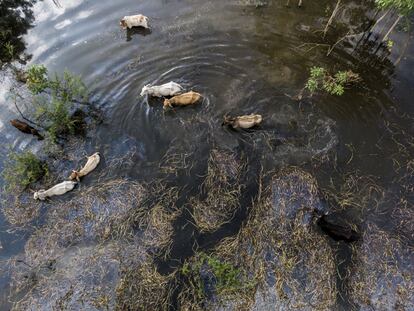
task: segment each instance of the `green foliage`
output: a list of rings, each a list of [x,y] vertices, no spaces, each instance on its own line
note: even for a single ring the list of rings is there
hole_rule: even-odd
[[[8,58],[13,59],[16,53],[16,49],[14,45],[10,42],[6,42],[4,45],[4,51],[6,54]]]
[[[36,0],[0,0],[0,7],[0,61],[5,63],[10,62],[18,58],[25,48],[25,44],[23,38],[23,36],[31,26],[34,19],[32,8]]]
[[[54,142],[61,135],[75,134],[75,124],[80,120],[75,120],[71,114],[75,109],[76,103],[86,103],[89,94],[87,88],[80,77],[76,76],[65,70],[62,76],[55,75],[53,79],[48,78],[46,66],[41,65],[33,65],[28,69],[27,76],[27,84],[29,89],[35,95],[34,99],[34,103],[36,107],[35,116],[36,120],[40,122],[44,125]]]
[[[340,96],[344,94],[346,85],[356,82],[360,80],[359,75],[349,70],[347,71],[339,71],[332,76],[325,68],[321,67],[312,67],[310,70],[310,76],[305,86],[309,91],[313,94],[319,91],[324,91],[331,95]]]
[[[212,271],[215,277],[216,281],[216,289],[218,293],[222,293],[226,292],[229,293],[239,290],[243,285],[241,281],[242,272],[229,263],[221,261],[214,257],[209,256],[205,256],[205,260]]]
[[[55,75],[54,79],[49,81],[49,85],[55,98],[58,97],[65,101],[75,101],[86,102],[88,98],[88,91],[86,86],[80,77],[72,74],[69,71],[65,70],[62,77]]]
[[[51,101],[45,102],[37,107],[35,115],[36,115],[36,119],[41,121],[46,124],[47,131],[52,139],[52,140],[56,141],[59,135],[63,135],[74,134],[75,130],[75,121],[71,117],[70,111],[72,107],[73,103],[69,101],[62,100],[61,98],[56,97],[52,97]]]
[[[228,295],[234,294],[243,289],[250,286],[250,282],[245,282],[245,274],[239,269],[235,267],[230,263],[222,261],[215,257],[204,253],[199,253],[192,262],[187,262],[182,266],[181,271],[182,274],[187,277],[191,285],[195,290],[195,294],[200,301],[205,297],[204,281],[201,278],[201,271],[203,267],[214,276],[215,286],[216,293],[220,295],[224,294]]]
[[[395,9],[402,15],[408,16],[414,9],[414,0],[375,0],[375,2],[378,8],[383,9]]]
[[[30,91],[35,94],[38,94],[45,90],[49,85],[49,83],[47,75],[47,68],[43,65],[36,65],[36,64],[30,66],[27,71],[27,85]]]
[[[13,153],[9,154],[9,158],[7,162],[6,160],[4,171],[3,169],[2,176],[6,184],[5,189],[7,191],[15,191],[26,188],[43,177],[48,175],[48,165],[38,159],[32,152],[26,152],[21,154]]]

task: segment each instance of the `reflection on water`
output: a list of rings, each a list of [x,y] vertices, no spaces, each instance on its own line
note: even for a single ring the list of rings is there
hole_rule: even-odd
[[[384,138],[388,132],[383,124],[399,122],[395,112],[405,102],[393,102],[388,90],[392,68],[384,59],[374,59],[363,46],[352,54],[334,50],[329,58],[320,48],[307,52],[297,48],[304,42],[315,42],[314,29],[321,26],[325,7],[331,1],[307,1],[302,9],[284,7],[281,2],[258,8],[247,1],[171,1],[157,0],[136,2],[131,0],[113,1],[60,1],[60,7],[49,0],[36,2],[33,8],[37,24],[24,38],[33,63],[43,63],[52,71],[60,72],[67,68],[76,74],[81,74],[93,91],[94,98],[106,114],[106,121],[87,142],[90,149],[98,148],[110,164],[128,154],[128,160],[115,166],[107,165],[108,177],[128,177],[147,182],[157,176],[159,164],[171,148],[183,154],[194,154],[193,162],[202,176],[211,146],[219,146],[249,152],[262,161],[265,171],[289,164],[304,165],[335,159],[334,169],[316,171],[319,183],[325,186],[337,178],[336,174],[358,170],[364,174],[377,176],[386,188],[395,176],[391,158],[395,152],[392,140]],[[307,77],[309,66],[320,65],[336,69],[356,68],[364,80],[364,84],[340,98],[322,96],[297,103],[284,94],[296,95],[301,89]],[[206,99],[200,106],[164,113],[161,100],[139,97],[142,86],[149,84],[160,84],[175,80],[189,90],[199,91]],[[13,145],[17,149],[41,147],[29,138],[14,132],[6,123],[17,113],[3,93],[11,82],[6,73],[2,73],[0,101],[2,112],[0,117],[1,143]],[[263,126],[256,132],[242,134],[221,128],[223,115],[261,113],[265,119]],[[151,31],[138,29],[122,31],[119,26],[119,17],[141,12],[151,18]],[[1,259],[20,252],[25,233],[13,236],[14,242],[9,244],[10,235],[2,232],[0,237],[4,250],[0,250]],[[32,22],[29,1],[14,1],[16,6],[24,4],[26,18],[13,29],[13,39],[25,33]],[[344,14],[341,18],[346,21],[352,18],[363,19],[361,10],[355,5],[354,16]],[[182,177],[177,183],[193,185],[193,176]],[[412,82],[413,76],[400,69],[405,79]],[[22,40],[15,43],[19,51],[24,49]],[[392,206],[385,206],[386,215]],[[8,228],[5,223],[0,222],[0,227]]]
[[[36,0],[6,0],[0,2],[0,62],[7,62],[16,59],[24,50],[26,46],[25,42],[23,42],[22,37],[32,25],[34,18],[32,8]]]

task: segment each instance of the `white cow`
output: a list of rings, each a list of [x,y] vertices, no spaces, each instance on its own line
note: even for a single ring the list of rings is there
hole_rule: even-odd
[[[40,191],[34,193],[34,199],[37,200],[44,200],[48,197],[57,196],[62,195],[68,192],[73,190],[77,182],[69,181],[65,181],[59,184],[58,184],[47,190],[38,190]]]
[[[149,20],[146,16],[139,14],[140,15],[126,16],[120,21],[120,25],[124,30],[133,28],[134,27],[142,27],[148,29],[149,29]]]
[[[179,94],[183,92],[184,88],[180,85],[174,82],[170,82],[159,86],[152,86],[149,84],[143,87],[143,88],[140,95],[142,96],[147,95],[157,97],[161,97],[174,96]]]

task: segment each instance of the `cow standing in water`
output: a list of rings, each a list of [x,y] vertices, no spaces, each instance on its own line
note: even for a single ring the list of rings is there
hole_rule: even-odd
[[[44,138],[37,130],[25,122],[15,119],[10,121],[11,125],[18,129],[20,131],[27,134],[31,134],[37,137],[39,141],[40,140],[43,140]]]
[[[303,0],[299,0],[298,3],[298,7],[301,7],[303,3]],[[287,0],[286,6],[289,6],[290,4],[290,0]]]

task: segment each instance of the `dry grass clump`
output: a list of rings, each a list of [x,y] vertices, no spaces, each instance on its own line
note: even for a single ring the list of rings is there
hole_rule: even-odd
[[[210,255],[242,272],[244,286],[238,288],[229,295],[225,292],[220,292],[212,298],[202,294],[198,291],[200,280],[206,282],[206,277],[192,278],[181,297],[186,310],[259,310],[331,310],[335,309],[337,297],[335,255],[329,244],[328,238],[319,234],[313,224],[312,213],[320,204],[318,197],[317,184],[310,174],[294,167],[281,170],[278,174],[264,178],[270,180],[270,185],[264,189],[262,183],[258,196],[247,221],[236,236],[223,240]],[[199,261],[193,258],[191,262],[193,266]],[[194,303],[191,297],[204,303]]]
[[[244,168],[244,163],[237,160],[234,154],[226,151],[214,149],[211,153],[208,162],[208,169],[206,177],[201,190],[201,195],[191,201],[192,213],[196,224],[199,228],[201,232],[215,231],[223,225],[231,220],[239,206],[240,195],[242,188],[240,184],[240,178]]]
[[[151,195],[154,199],[145,203],[144,209],[136,211],[139,215],[137,222],[139,227],[143,232],[142,240],[148,251],[154,254],[159,255],[164,252],[164,256],[168,256],[172,243],[172,239],[174,232],[174,222],[181,212],[175,205],[179,196],[179,189],[172,187],[167,187],[161,184],[155,184],[150,191]]]
[[[23,296],[13,305],[13,310],[154,310],[165,303],[168,292],[167,279],[158,274],[152,261],[140,246],[122,242],[111,242],[107,244],[68,248],[62,257],[47,265],[36,269],[26,266],[22,266],[22,272],[26,269],[26,275],[22,273],[19,286],[25,290],[20,292]]]
[[[342,183],[338,189],[333,186],[328,189],[323,189],[323,193],[327,201],[331,201],[334,202],[338,209],[342,210],[353,209],[360,212],[361,215],[377,211],[384,199],[385,195],[385,190],[380,186],[375,178],[371,176],[361,176],[359,172],[353,172],[346,175],[345,176]]]
[[[14,226],[24,227],[38,217],[43,202],[38,201],[34,201],[32,195],[27,193],[15,194],[4,194],[4,192],[1,196],[1,201],[2,211],[5,217],[10,224]]]
[[[414,245],[414,206],[409,204],[409,199],[405,198],[400,198],[400,200],[393,210],[392,215],[393,222],[396,224],[396,228],[401,238],[408,242],[410,245]]]
[[[352,245],[353,250],[352,263],[349,269],[347,277],[349,284],[349,294],[353,302],[355,308],[365,310],[371,309],[380,310],[414,310],[414,288],[413,269],[414,255],[412,247],[408,247],[396,237],[390,235],[373,224],[368,224],[367,229],[363,236],[363,241],[362,245]]]
[[[120,311],[127,310],[145,311],[150,310],[169,310],[170,302],[170,298],[172,293],[171,282],[170,282],[173,275],[165,276],[159,274],[154,266],[151,262],[146,262],[140,265],[129,267],[122,275],[122,277],[116,288],[117,300],[117,304],[115,309]]]

